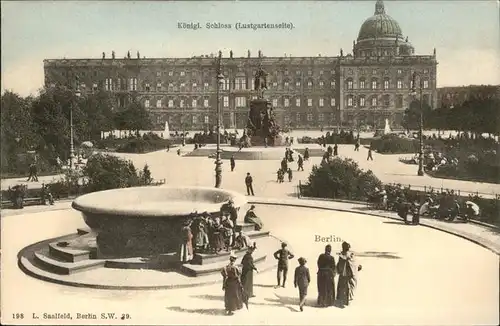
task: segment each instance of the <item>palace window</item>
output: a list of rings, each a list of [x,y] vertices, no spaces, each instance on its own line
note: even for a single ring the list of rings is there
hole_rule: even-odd
[[[108,91],[112,91],[113,89],[113,80],[110,78],[106,78],[105,83],[105,90]]]
[[[209,83],[207,82],[204,83],[204,88],[208,88],[209,87]]]
[[[85,90],[86,89],[86,85],[87,84],[83,83],[80,85],[80,89]]]
[[[289,73],[290,72],[286,69],[285,68],[284,75],[288,75]]]
[[[297,112],[296,115],[296,121],[299,122],[300,122],[301,118],[301,116],[299,112]]]
[[[312,113],[308,113],[307,116],[307,121],[312,121],[313,119],[313,114]]]
[[[286,98],[284,100],[284,105],[285,107],[289,107],[289,100],[290,99]]]
[[[324,82],[322,81],[321,82],[320,80],[319,85],[321,88],[324,86]]]
[[[320,70],[319,74],[320,72],[320,75],[323,75],[324,71],[323,73],[323,70]]]
[[[208,99],[204,99],[204,107],[207,108],[209,107],[209,100]]]
[[[347,105],[348,107],[352,107],[353,105],[353,97],[351,96],[350,95],[347,99]]]
[[[319,107],[323,107],[324,105],[324,100],[325,99],[321,98],[319,100]]]
[[[335,107],[336,105],[336,99],[335,98],[331,98],[330,105],[331,107]]]
[[[173,76],[173,71],[169,71],[168,75],[171,76]]]
[[[204,123],[207,124],[209,123],[209,116],[206,115],[204,118]]]
[[[149,108],[150,104],[150,100],[148,99],[146,99],[144,104],[145,108]]]
[[[403,87],[403,81],[399,79],[397,81],[397,87],[398,89],[402,89]]]
[[[396,98],[396,108],[403,108],[403,96],[401,95],[397,95]]]
[[[158,99],[156,103],[156,107],[159,108],[163,107],[162,106],[162,100],[160,99]]]
[[[322,122],[323,120],[324,122],[324,114],[322,113],[321,112],[318,116],[318,121]]]
[[[312,74],[312,70],[308,70],[308,75],[311,76]]]
[[[429,72],[428,69],[424,69],[423,72],[425,74],[427,74]]]
[[[150,90],[150,85],[151,84],[147,83],[145,85],[145,89],[148,93]]]
[[[246,97],[236,97],[236,107],[245,107],[246,105]]]
[[[195,108],[197,107],[197,99],[193,99],[192,102],[192,107]]]
[[[301,75],[301,71],[297,70],[296,73],[296,75]]]
[[[336,84],[335,80],[332,80],[330,84],[333,89],[336,85]]]
[[[174,106],[174,102],[171,98],[169,101],[168,99],[168,106],[169,108],[173,108]]]
[[[277,82],[273,82],[272,85],[273,87],[277,87]]]
[[[180,74],[180,76],[185,76],[185,72],[183,71],[181,71]]]
[[[246,78],[238,77],[235,81],[235,89],[238,90],[242,90],[246,89]]]
[[[389,80],[385,79],[387,80],[384,80],[384,89],[389,89]]]
[[[98,84],[97,83],[93,83],[93,91],[97,91],[98,89]]]
[[[225,107],[229,107],[229,98],[228,96],[224,96],[223,99],[223,106]]]
[[[184,88],[185,87],[185,83],[183,81],[180,85],[181,88]]]
[[[180,108],[183,108],[184,106],[184,100],[180,100],[179,105]]]
[[[284,84],[285,87],[289,87],[289,82],[287,81],[285,81]]]
[[[378,84],[377,86],[377,80],[372,80],[372,89],[377,89]]]
[[[169,89],[173,88],[173,83],[169,83],[168,86]]]
[[[312,99],[309,98],[307,101],[308,106],[311,107],[313,102]]]
[[[429,88],[429,81],[428,80],[424,80],[423,83],[423,88],[425,88],[425,89]]]
[[[375,97],[374,96],[371,100],[371,105],[373,106],[377,106],[377,98]]]
[[[313,84],[312,85],[312,81],[308,81],[308,87],[311,88]]]
[[[137,91],[137,78],[130,78],[129,83],[129,90],[132,91]]]
[[[194,115],[192,117],[192,122],[193,124],[197,124],[198,120],[197,122],[197,117],[198,116]]]
[[[397,74],[402,74],[402,70],[400,69],[398,69],[397,72]]]
[[[192,88],[196,88],[197,87],[197,83],[195,81],[192,85]]]
[[[156,72],[157,77],[161,77],[161,72],[159,71]]]
[[[157,84],[157,89],[159,92],[162,88],[162,84],[163,83],[159,82]]]
[[[363,79],[359,81],[359,87],[360,89],[364,89],[366,87],[365,82],[365,80]]]
[[[347,89],[353,89],[353,82],[352,80],[348,80],[347,83]]]
[[[277,107],[278,105],[278,99],[273,99],[272,101],[272,105],[273,107]]]
[[[297,81],[296,83],[296,87],[300,87],[301,84],[300,81]]]
[[[360,107],[365,107],[365,96],[364,98],[363,96],[359,98],[359,103]]]
[[[301,103],[300,98],[297,98],[295,104],[296,107],[300,107],[301,105]]]
[[[119,78],[117,79],[116,80],[117,90],[122,90],[121,79]]]

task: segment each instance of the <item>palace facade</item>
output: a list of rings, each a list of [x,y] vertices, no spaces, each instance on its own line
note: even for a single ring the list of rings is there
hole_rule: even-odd
[[[272,104],[279,125],[295,128],[318,128],[322,126],[352,126],[369,125],[375,128],[383,127],[386,118],[394,129],[399,127],[405,110],[414,99],[410,94],[413,72],[417,72],[419,85],[422,89],[423,100],[435,109],[437,103],[436,80],[436,51],[429,55],[416,55],[414,48],[402,31],[398,23],[386,13],[383,1],[378,0],[375,5],[375,13],[362,24],[357,40],[353,42],[352,53],[346,53],[341,49],[338,56],[296,57],[265,57],[260,50],[257,56],[252,56],[249,50],[244,57],[235,57],[231,51],[222,58],[221,64],[224,77],[219,97],[223,125],[227,128],[242,128],[246,125],[250,100],[257,96],[253,83],[255,73],[260,65],[268,74],[266,97]],[[73,88],[79,88],[83,94],[103,90],[111,92],[116,100],[116,109],[124,108],[133,96],[137,96],[150,113],[155,127],[161,130],[168,121],[171,130],[200,130],[213,126],[216,120],[216,69],[217,58],[213,55],[188,58],[141,58],[139,53],[131,58],[130,53],[123,59],[115,58],[114,51],[111,58],[91,59],[44,59],[45,86],[63,85]]]

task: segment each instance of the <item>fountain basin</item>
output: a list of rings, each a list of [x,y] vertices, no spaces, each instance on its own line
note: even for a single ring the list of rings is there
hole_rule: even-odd
[[[171,252],[177,249],[182,240],[181,229],[186,221],[195,212],[201,213],[206,211],[212,215],[219,215],[221,205],[230,199],[234,200],[235,207],[239,208],[246,203],[246,197],[236,192],[213,188],[203,187],[163,187],[139,187],[108,190],[87,194],[79,197],[73,201],[72,207],[81,212],[85,223],[96,233],[97,258],[119,258],[141,256],[152,256]]]

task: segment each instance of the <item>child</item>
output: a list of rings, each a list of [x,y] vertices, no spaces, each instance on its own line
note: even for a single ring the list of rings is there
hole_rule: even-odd
[[[309,285],[310,281],[310,276],[309,269],[305,266],[306,262],[307,262],[305,258],[301,257],[298,260],[300,265],[295,269],[294,282],[294,286],[299,288],[299,303],[300,311],[303,311],[303,306],[305,305],[307,293],[307,289]]]

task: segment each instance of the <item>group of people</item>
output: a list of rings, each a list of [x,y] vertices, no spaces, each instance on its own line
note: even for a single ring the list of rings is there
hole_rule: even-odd
[[[289,162],[293,162],[294,161],[293,154],[293,150],[286,148],[285,152],[285,156],[282,160],[280,164],[280,168],[277,171],[277,182],[279,183],[283,183],[284,181],[285,174],[289,175],[288,176],[288,181],[292,183],[293,177],[293,173],[292,169],[288,165]],[[304,160],[300,154],[299,153],[297,160],[297,167],[298,165],[297,171],[304,171],[304,166],[303,168]],[[306,150],[307,156],[309,159],[309,155],[307,147]]]
[[[342,242],[342,250],[338,255],[337,264],[330,245],[325,246],[325,252],[319,255],[317,262],[317,287],[318,291],[317,306],[324,307],[336,305],[343,307],[348,306],[353,299],[357,283],[357,273],[362,269],[361,265],[357,264],[348,242]],[[252,254],[257,248],[249,247],[241,262],[241,270],[235,263],[238,257],[231,253],[229,264],[222,269],[224,299],[226,312],[231,315],[237,310],[242,309],[244,304],[248,307],[249,298],[254,297],[253,290],[253,272],[259,272],[254,263]],[[308,260],[301,256],[298,260],[299,265],[295,268],[293,281],[294,287],[298,288],[299,296],[298,304],[300,311],[304,310],[311,278],[309,269],[306,265]],[[287,247],[287,243],[282,243],[281,248],[274,253],[274,258],[278,261],[277,274],[278,287],[286,287],[289,260],[294,258],[293,254]],[[335,286],[335,278],[338,274],[337,286]]]
[[[221,206],[220,212],[220,216],[213,216],[207,212],[199,214],[195,213],[192,218],[186,220],[180,231],[182,235],[178,253],[180,262],[188,262],[193,259],[195,253],[210,253],[217,254],[223,251],[240,250],[252,246],[250,239],[243,231],[241,225],[238,225],[238,212],[239,208],[235,208],[233,200],[230,200]],[[263,228],[263,224],[259,217],[255,214],[255,205],[252,205],[245,215],[244,222],[249,223],[254,225],[255,230],[259,230]]]
[[[38,170],[37,166],[35,162],[34,162],[29,165],[28,170],[29,175],[27,181],[28,182],[32,181],[34,182],[38,182]]]
[[[419,224],[420,216],[428,216],[440,220],[451,221],[460,220],[466,222],[473,217],[479,215],[479,207],[472,201],[467,201],[461,202],[452,190],[448,191],[443,191],[438,194],[432,189],[420,198],[416,197],[412,198],[403,186],[400,185],[395,187],[387,187],[381,190],[376,188],[374,195],[370,196],[370,201],[374,203],[376,208],[386,210],[396,211],[406,224]],[[408,216],[411,215],[411,220]]]

